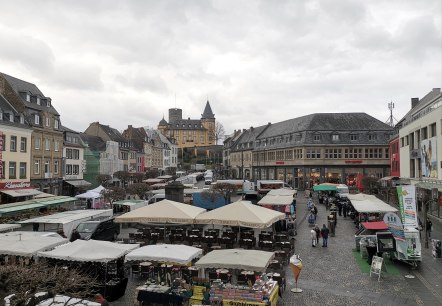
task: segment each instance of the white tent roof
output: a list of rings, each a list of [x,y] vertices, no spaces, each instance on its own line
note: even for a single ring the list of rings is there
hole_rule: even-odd
[[[248,201],[238,201],[199,215],[195,219],[195,223],[202,224],[216,224],[257,228],[265,228],[270,226],[277,221],[285,218],[285,214],[266,208],[254,205]]]
[[[128,261],[139,261],[144,260],[149,261],[164,262],[175,263],[183,265],[187,265],[194,259],[201,256],[203,252],[202,249],[184,245],[158,244],[156,245],[150,245],[142,247],[133,251],[126,255],[125,260]]]
[[[25,256],[29,257],[34,255],[38,252],[44,250],[48,250],[53,248],[59,245],[64,244],[68,242],[68,240],[61,237],[46,236],[42,236],[42,232],[13,231],[15,232],[4,233],[0,234],[0,254],[9,255]]]
[[[19,224],[0,224],[0,232],[10,231],[11,230],[16,229],[21,227],[21,225]]]
[[[265,195],[258,203],[258,205],[270,205],[275,206],[284,205],[289,205],[292,203],[293,199],[293,197],[292,196],[278,195]]]
[[[62,260],[86,262],[108,262],[119,258],[125,255],[131,251],[139,247],[139,244],[120,244],[111,242],[94,240],[84,240],[78,239],[73,242],[58,247],[53,250],[44,252],[39,252],[37,256],[52,258]]]
[[[83,300],[78,298],[74,298],[67,296],[61,295],[57,295],[53,298],[47,299],[37,304],[37,306],[99,306],[102,304],[95,302],[94,302],[87,300]]]
[[[158,202],[135,210],[122,215],[115,218],[115,221],[121,223],[128,222],[151,223],[169,223],[188,224],[193,223],[195,217],[206,210],[201,208],[169,200],[163,200]]]
[[[93,199],[102,197],[102,195],[98,192],[90,190],[86,192],[75,196],[77,198],[87,198],[85,199],[93,198]]]
[[[89,190],[90,191],[98,193],[102,192],[103,190],[107,190],[101,185],[93,189]]]
[[[268,192],[267,195],[272,196],[288,196],[293,197],[295,190],[291,189],[288,189],[283,188],[279,189],[273,189]]]
[[[239,269],[264,272],[273,258],[275,253],[256,250],[234,249],[226,249],[224,250],[215,250],[209,253],[196,262],[194,266],[205,268],[216,268]]]
[[[67,211],[60,213],[39,217],[22,221],[19,223],[37,223],[58,224],[62,224],[69,223],[73,221],[85,218],[92,218],[103,215],[106,216],[112,216],[114,212],[110,209],[106,210],[101,210],[95,209],[97,210],[79,210]]]
[[[360,213],[378,213],[393,212],[397,212],[397,209],[377,198],[373,195],[361,194],[347,194],[348,198],[351,202],[356,211]]]

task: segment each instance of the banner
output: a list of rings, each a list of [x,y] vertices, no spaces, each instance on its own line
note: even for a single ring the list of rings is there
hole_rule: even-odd
[[[397,214],[391,212],[387,212],[384,216],[383,221],[388,225],[388,229],[392,234],[395,239],[403,241],[405,240],[405,238],[403,226],[401,220]]]
[[[396,186],[398,195],[399,205],[401,215],[401,219],[404,227],[408,227],[417,228],[418,226],[418,220],[416,206],[415,185],[404,185],[402,186]]]

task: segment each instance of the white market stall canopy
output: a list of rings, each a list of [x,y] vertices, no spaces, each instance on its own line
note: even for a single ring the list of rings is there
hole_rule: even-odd
[[[279,189],[273,189],[268,192],[267,195],[272,196],[286,196],[293,197],[294,193],[295,195],[295,190],[291,189],[288,189],[283,188]]]
[[[269,252],[256,250],[236,249],[227,249],[223,250],[215,250],[207,254],[194,264],[195,266],[203,268],[216,268],[239,269],[264,272],[274,257],[274,252]]]
[[[135,249],[139,248],[139,244],[120,244],[106,241],[90,240],[84,240],[78,239],[73,242],[58,247],[53,250],[44,252],[40,252],[36,255],[43,257],[69,261],[88,262],[101,262],[103,263],[115,260],[125,255]]]
[[[169,200],[163,200],[124,214],[115,218],[115,221],[121,223],[129,222],[150,223],[165,223],[188,224],[192,224],[196,216],[206,211],[205,209]]]
[[[94,199],[102,197],[102,196],[99,192],[93,191],[92,192],[91,190],[86,192],[75,196],[77,198],[90,199]]]
[[[9,255],[23,256],[27,257],[31,257],[40,251],[47,250],[51,249],[59,245],[64,244],[68,242],[68,240],[61,237],[53,236],[42,235],[42,233],[37,232],[17,231],[6,233],[0,234],[0,254]]]
[[[113,209],[101,210],[94,210],[77,210],[67,211],[60,213],[49,215],[44,216],[26,220],[19,222],[20,224],[27,223],[50,224],[62,224],[64,233],[69,238],[73,229],[77,227],[78,224],[84,221],[91,220],[98,217],[109,217],[113,216]]]
[[[149,261],[164,262],[182,265],[188,265],[194,259],[200,257],[203,253],[202,249],[185,245],[158,244],[156,245],[150,245],[142,247],[131,252],[126,255],[125,261]]]
[[[238,201],[196,216],[195,223],[200,224],[214,224],[236,226],[255,228],[265,228],[269,227],[274,223],[285,218],[285,214],[266,208],[254,205],[248,201]]]
[[[12,231],[10,230],[16,229],[21,227],[21,225],[19,224],[0,224],[0,233],[3,232]]]
[[[361,194],[348,194],[346,195],[357,212],[362,213],[380,213],[393,212],[397,212],[398,210],[390,205],[377,198],[373,195]]]
[[[37,306],[100,306],[101,304],[99,303],[72,297],[61,295],[56,295],[55,297],[44,300],[37,304]]]
[[[93,189],[89,190],[90,191],[100,193],[103,191],[106,191],[105,187],[104,187],[101,185]]]

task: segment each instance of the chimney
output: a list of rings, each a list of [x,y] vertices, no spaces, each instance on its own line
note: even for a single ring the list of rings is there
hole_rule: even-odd
[[[247,132],[246,131],[246,129],[243,129],[243,133]]]
[[[419,98],[411,98],[411,108],[413,109],[419,102]]]
[[[132,127],[132,125],[128,125],[128,129],[131,129]]]
[[[253,126],[251,126],[250,129],[252,132],[254,130]]]

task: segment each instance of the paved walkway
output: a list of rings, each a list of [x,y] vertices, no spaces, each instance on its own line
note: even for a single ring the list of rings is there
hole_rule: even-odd
[[[399,275],[382,274],[380,282],[375,275],[370,278],[369,274],[362,273],[353,256],[352,251],[355,247],[354,237],[355,227],[353,221],[349,218],[338,217],[338,221],[335,237],[329,237],[328,248],[321,247],[322,242],[315,248],[311,247],[309,236],[311,228],[306,219],[307,214],[306,199],[299,194],[297,208],[298,212],[297,231],[295,253],[300,255],[303,262],[303,268],[298,281],[298,286],[304,292],[295,294],[290,291],[295,285],[291,270],[287,267],[286,272],[288,278],[286,289],[278,305],[304,305],[308,306],[323,305],[334,305],[338,306],[349,305],[355,306],[388,305],[414,305],[425,306],[442,305],[441,289],[442,285],[442,259],[434,259],[431,254],[431,249],[423,249],[423,261],[418,268],[414,270],[408,265],[399,262],[395,264],[399,271]],[[143,281],[135,279],[129,282],[125,296],[112,303],[113,306],[119,305],[126,306],[133,305],[135,287]],[[317,223],[321,227],[326,221],[326,211],[324,205],[320,204]],[[441,239],[440,223],[433,222],[433,237]],[[414,279],[405,278],[405,275],[415,275]],[[125,230],[126,235],[129,230]]]
[[[388,275],[382,274],[380,282],[375,275],[370,278],[369,274],[362,273],[353,256],[352,251],[355,247],[354,237],[355,227],[353,221],[349,218],[339,217],[335,237],[330,237],[327,248],[320,247],[312,248],[309,237],[311,228],[306,219],[307,212],[305,199],[298,196],[298,234],[296,238],[296,251],[303,261],[303,269],[298,280],[298,287],[304,289],[302,293],[295,294],[290,291],[295,285],[291,272],[287,269],[288,283],[280,305],[442,305],[441,289],[442,283],[442,259],[435,259],[431,257],[431,249],[423,249],[423,261],[417,269],[413,270],[409,265],[398,262],[394,265],[399,269],[399,275]],[[321,227],[326,221],[326,211],[324,205],[318,205],[319,210],[317,223]],[[415,275],[414,279],[404,278],[407,274]],[[442,234],[433,230],[433,236]]]

